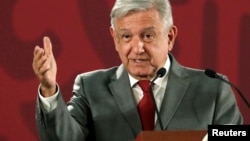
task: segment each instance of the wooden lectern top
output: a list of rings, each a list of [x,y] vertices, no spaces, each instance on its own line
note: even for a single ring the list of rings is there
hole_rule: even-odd
[[[202,141],[202,140],[205,136],[207,133],[207,131],[205,130],[167,130],[165,131],[144,131],[140,132],[135,140],[136,141]]]

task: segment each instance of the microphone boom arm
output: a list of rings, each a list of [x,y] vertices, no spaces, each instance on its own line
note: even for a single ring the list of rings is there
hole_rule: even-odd
[[[246,104],[248,107],[249,108],[250,108],[250,104],[244,96],[242,92],[237,88],[239,87],[237,87],[232,83],[228,81],[221,76],[217,74],[214,70],[209,69],[205,69],[205,72],[204,72],[207,76],[211,78],[215,78],[220,80],[228,84],[235,89]]]
[[[250,108],[250,104],[247,100],[242,93],[238,88],[239,87],[237,87],[232,83],[231,83],[228,81],[227,81],[221,77],[217,75],[216,74],[216,78],[217,78],[222,81],[232,86],[238,93],[243,100],[246,104],[248,107],[249,108]]]

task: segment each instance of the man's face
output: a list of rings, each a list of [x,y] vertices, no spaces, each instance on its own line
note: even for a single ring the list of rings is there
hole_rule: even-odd
[[[137,12],[131,13],[124,17],[120,18],[115,21],[115,31],[112,27],[110,30],[112,36],[114,40],[116,51],[117,51],[122,62],[125,66],[128,71],[134,78],[139,79],[150,79],[154,77],[157,71],[161,67],[163,67],[166,61],[168,52],[172,49],[177,30],[174,26],[167,30],[164,28],[163,23],[161,18],[156,10],[152,9],[144,12]]]

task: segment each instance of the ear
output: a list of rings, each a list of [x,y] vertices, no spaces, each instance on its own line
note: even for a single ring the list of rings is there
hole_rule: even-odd
[[[113,39],[115,45],[115,49],[118,50],[117,48],[118,46],[117,45],[118,41],[115,30],[111,25],[110,27],[110,33]]]
[[[177,27],[173,25],[174,26],[171,26],[168,32],[168,41],[169,49],[167,50],[171,51],[173,48],[173,44],[174,46],[175,39],[177,35]]]
[[[114,38],[115,34],[114,36],[115,32],[112,26],[110,26],[110,32],[112,37]]]

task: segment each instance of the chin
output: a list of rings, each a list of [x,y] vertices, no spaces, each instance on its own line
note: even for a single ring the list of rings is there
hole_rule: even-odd
[[[140,70],[133,70],[129,72],[134,76],[139,77],[149,77],[152,73],[152,71],[147,71],[144,69]]]

